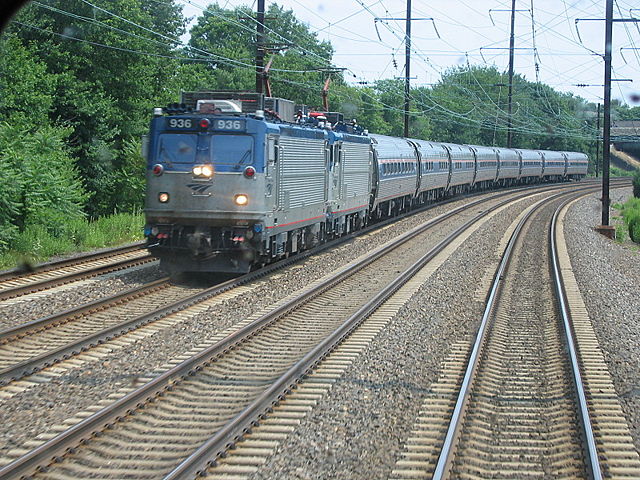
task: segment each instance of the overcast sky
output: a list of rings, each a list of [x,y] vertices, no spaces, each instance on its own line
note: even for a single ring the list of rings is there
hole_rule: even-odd
[[[576,29],[576,19],[604,19],[605,0],[516,0],[515,39],[515,71],[531,81],[536,81],[536,63],[538,67],[538,79],[560,91],[568,91],[594,102],[603,101],[604,59],[604,21],[579,20]],[[447,68],[468,63],[474,65],[494,65],[501,71],[508,70],[511,0],[412,0],[412,36],[411,81],[413,85],[426,85],[436,82]],[[334,66],[346,68],[345,78],[351,83],[398,77],[404,77],[405,49],[404,42],[405,20],[375,20],[375,18],[406,18],[406,0],[266,0],[266,4],[276,3],[294,11],[296,17],[307,24],[322,39],[330,40],[335,50]],[[634,98],[640,91],[640,47],[640,25],[633,23],[616,23],[613,28],[613,79],[632,79],[634,82],[613,82],[612,96],[634,106],[640,105]],[[636,0],[614,0],[614,18],[640,17],[640,2]],[[210,2],[206,0],[181,0],[185,5],[184,14],[197,17]],[[218,4],[228,9],[244,4],[256,8],[256,0],[218,0]]]

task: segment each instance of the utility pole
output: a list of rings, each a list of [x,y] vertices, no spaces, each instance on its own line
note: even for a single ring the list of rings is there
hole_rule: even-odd
[[[612,40],[613,12],[613,0],[606,0],[605,39],[605,61],[604,84],[604,104],[603,133],[603,154],[602,173],[603,177],[602,188],[602,226],[605,227],[609,226],[609,213],[610,199],[609,195],[610,181],[610,113],[611,89]]]
[[[411,22],[414,20],[431,20],[433,23],[434,30],[438,37],[441,38],[435,24],[435,20],[431,17],[419,18],[411,18],[411,0],[406,0],[406,17],[404,18],[406,26],[405,39],[405,91],[404,114],[404,138],[408,137],[409,133],[409,119],[410,97],[410,65],[411,43]],[[402,18],[384,17],[377,17],[374,19],[377,33],[377,22],[387,20],[402,20]],[[379,33],[378,36],[381,40]]]
[[[515,4],[516,0],[512,0],[511,17],[510,48],[509,46],[509,69],[508,76],[509,74],[508,93],[508,108],[507,131],[507,148],[512,148],[512,104],[513,86],[514,64],[514,38],[515,16]]]
[[[597,133],[596,145],[595,168],[595,174],[597,178],[599,175],[599,165],[600,155],[599,151],[600,143],[599,137],[600,133],[600,115],[601,105],[599,102],[597,105]]]
[[[265,0],[258,0],[257,4],[256,31],[256,93],[263,93],[264,69],[264,32],[265,10]]]
[[[410,64],[411,42],[411,0],[407,0],[406,26],[405,51],[405,90],[404,113],[404,136],[406,139],[409,135],[409,120],[410,98]]]

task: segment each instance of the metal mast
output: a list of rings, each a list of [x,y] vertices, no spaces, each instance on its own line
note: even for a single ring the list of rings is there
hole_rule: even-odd
[[[515,4],[516,0],[512,0],[511,19],[510,45],[509,50],[509,69],[508,76],[509,74],[508,93],[508,107],[507,130],[507,148],[512,148],[512,102],[513,86],[514,64],[514,38],[515,16]]]
[[[409,136],[409,119],[410,97],[410,64],[411,42],[411,0],[407,0],[406,28],[405,47],[405,90],[404,113],[404,136],[405,138]]]
[[[609,226],[609,208],[610,200],[609,196],[610,172],[610,124],[611,78],[612,52],[612,37],[613,15],[613,0],[606,0],[605,41],[605,61],[604,84],[604,104],[603,127],[603,141],[602,188],[602,226]]]
[[[264,32],[265,10],[265,0],[258,0],[257,4],[256,33],[256,93],[263,93],[264,69]]]

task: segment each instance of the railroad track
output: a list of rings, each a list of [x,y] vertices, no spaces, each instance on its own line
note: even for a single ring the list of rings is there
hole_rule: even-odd
[[[82,477],[88,470],[97,478],[120,478],[126,474],[140,478],[157,478],[165,474],[170,478],[189,478],[194,472],[204,469],[255,424],[337,345],[450,242],[498,207],[494,198],[490,209],[482,209],[479,202],[459,208],[409,232],[390,244],[345,267],[330,278],[316,282],[294,298],[279,303],[275,309],[256,318],[247,319],[241,329],[219,337],[218,341],[135,390],[0,470],[0,476],[13,479],[38,470],[37,478]],[[461,227],[444,229],[443,222],[455,214],[465,219]],[[501,202],[505,205],[516,200],[512,198]],[[434,245],[426,254],[425,245]]]
[[[80,354],[105,342],[152,323],[247,283],[270,272],[347,240],[343,238],[325,245],[292,259],[280,262],[258,272],[254,272],[209,289],[202,289],[196,292],[170,284],[168,277],[147,285],[78,307],[71,310],[20,325],[0,332],[0,387],[5,386]],[[49,376],[32,378],[33,383],[48,382]],[[9,394],[19,393],[23,388],[12,389]],[[361,232],[365,233],[382,225],[377,225]],[[505,192],[496,197],[507,196],[513,193]],[[556,185],[544,189],[557,189]]]
[[[640,470],[640,463],[586,313],[572,275],[561,231],[556,226],[556,220],[569,199],[552,202],[542,202],[521,218],[508,245],[488,296],[487,305],[475,342],[467,346],[458,346],[448,362],[450,366],[432,389],[438,393],[427,400],[405,453],[393,472],[392,479],[434,478],[486,478],[492,474],[503,478],[612,478],[635,477]],[[451,418],[448,424],[426,416],[435,411],[442,412],[442,418]]]
[[[145,242],[136,243],[110,249],[105,251],[82,254],[73,258],[40,264],[28,269],[15,269],[0,273],[0,301],[45,290],[56,286],[114,271],[120,270],[155,261],[144,249]],[[377,228],[393,222],[418,212],[410,212],[410,213],[378,224]],[[542,185],[534,187],[540,191],[556,188],[561,188],[565,185]],[[460,198],[447,201],[421,209],[421,211],[459,199]],[[522,187],[511,191],[526,190],[532,187]],[[586,185],[592,182],[586,181],[582,183]]]
[[[16,270],[9,271],[0,275],[0,301],[48,289],[60,285],[114,271],[120,270],[155,261],[143,248],[143,243],[137,243],[100,252],[82,255],[71,259],[63,260],[35,266],[32,271],[26,273]]]

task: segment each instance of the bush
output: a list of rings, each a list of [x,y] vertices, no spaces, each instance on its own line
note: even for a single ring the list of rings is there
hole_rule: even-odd
[[[623,217],[628,229],[631,240],[637,243],[640,243],[640,198],[635,198],[635,197],[628,200],[623,206]]]
[[[633,194],[635,198],[640,198],[640,170],[638,170],[634,173],[633,180]]]
[[[0,227],[4,232],[0,241],[0,252],[15,248],[16,235],[25,233],[29,226],[40,225],[53,237],[64,237],[66,223],[72,219],[79,219],[84,216],[82,207],[87,197],[77,171],[64,143],[70,133],[68,129],[44,125],[31,132],[26,125],[0,122],[0,190],[2,194],[0,200]]]
[[[625,170],[611,165],[610,170],[610,177],[630,177],[634,175],[634,172],[629,170]]]
[[[640,243],[640,216],[639,214],[629,225],[629,233],[631,240],[635,242],[636,243]]]

